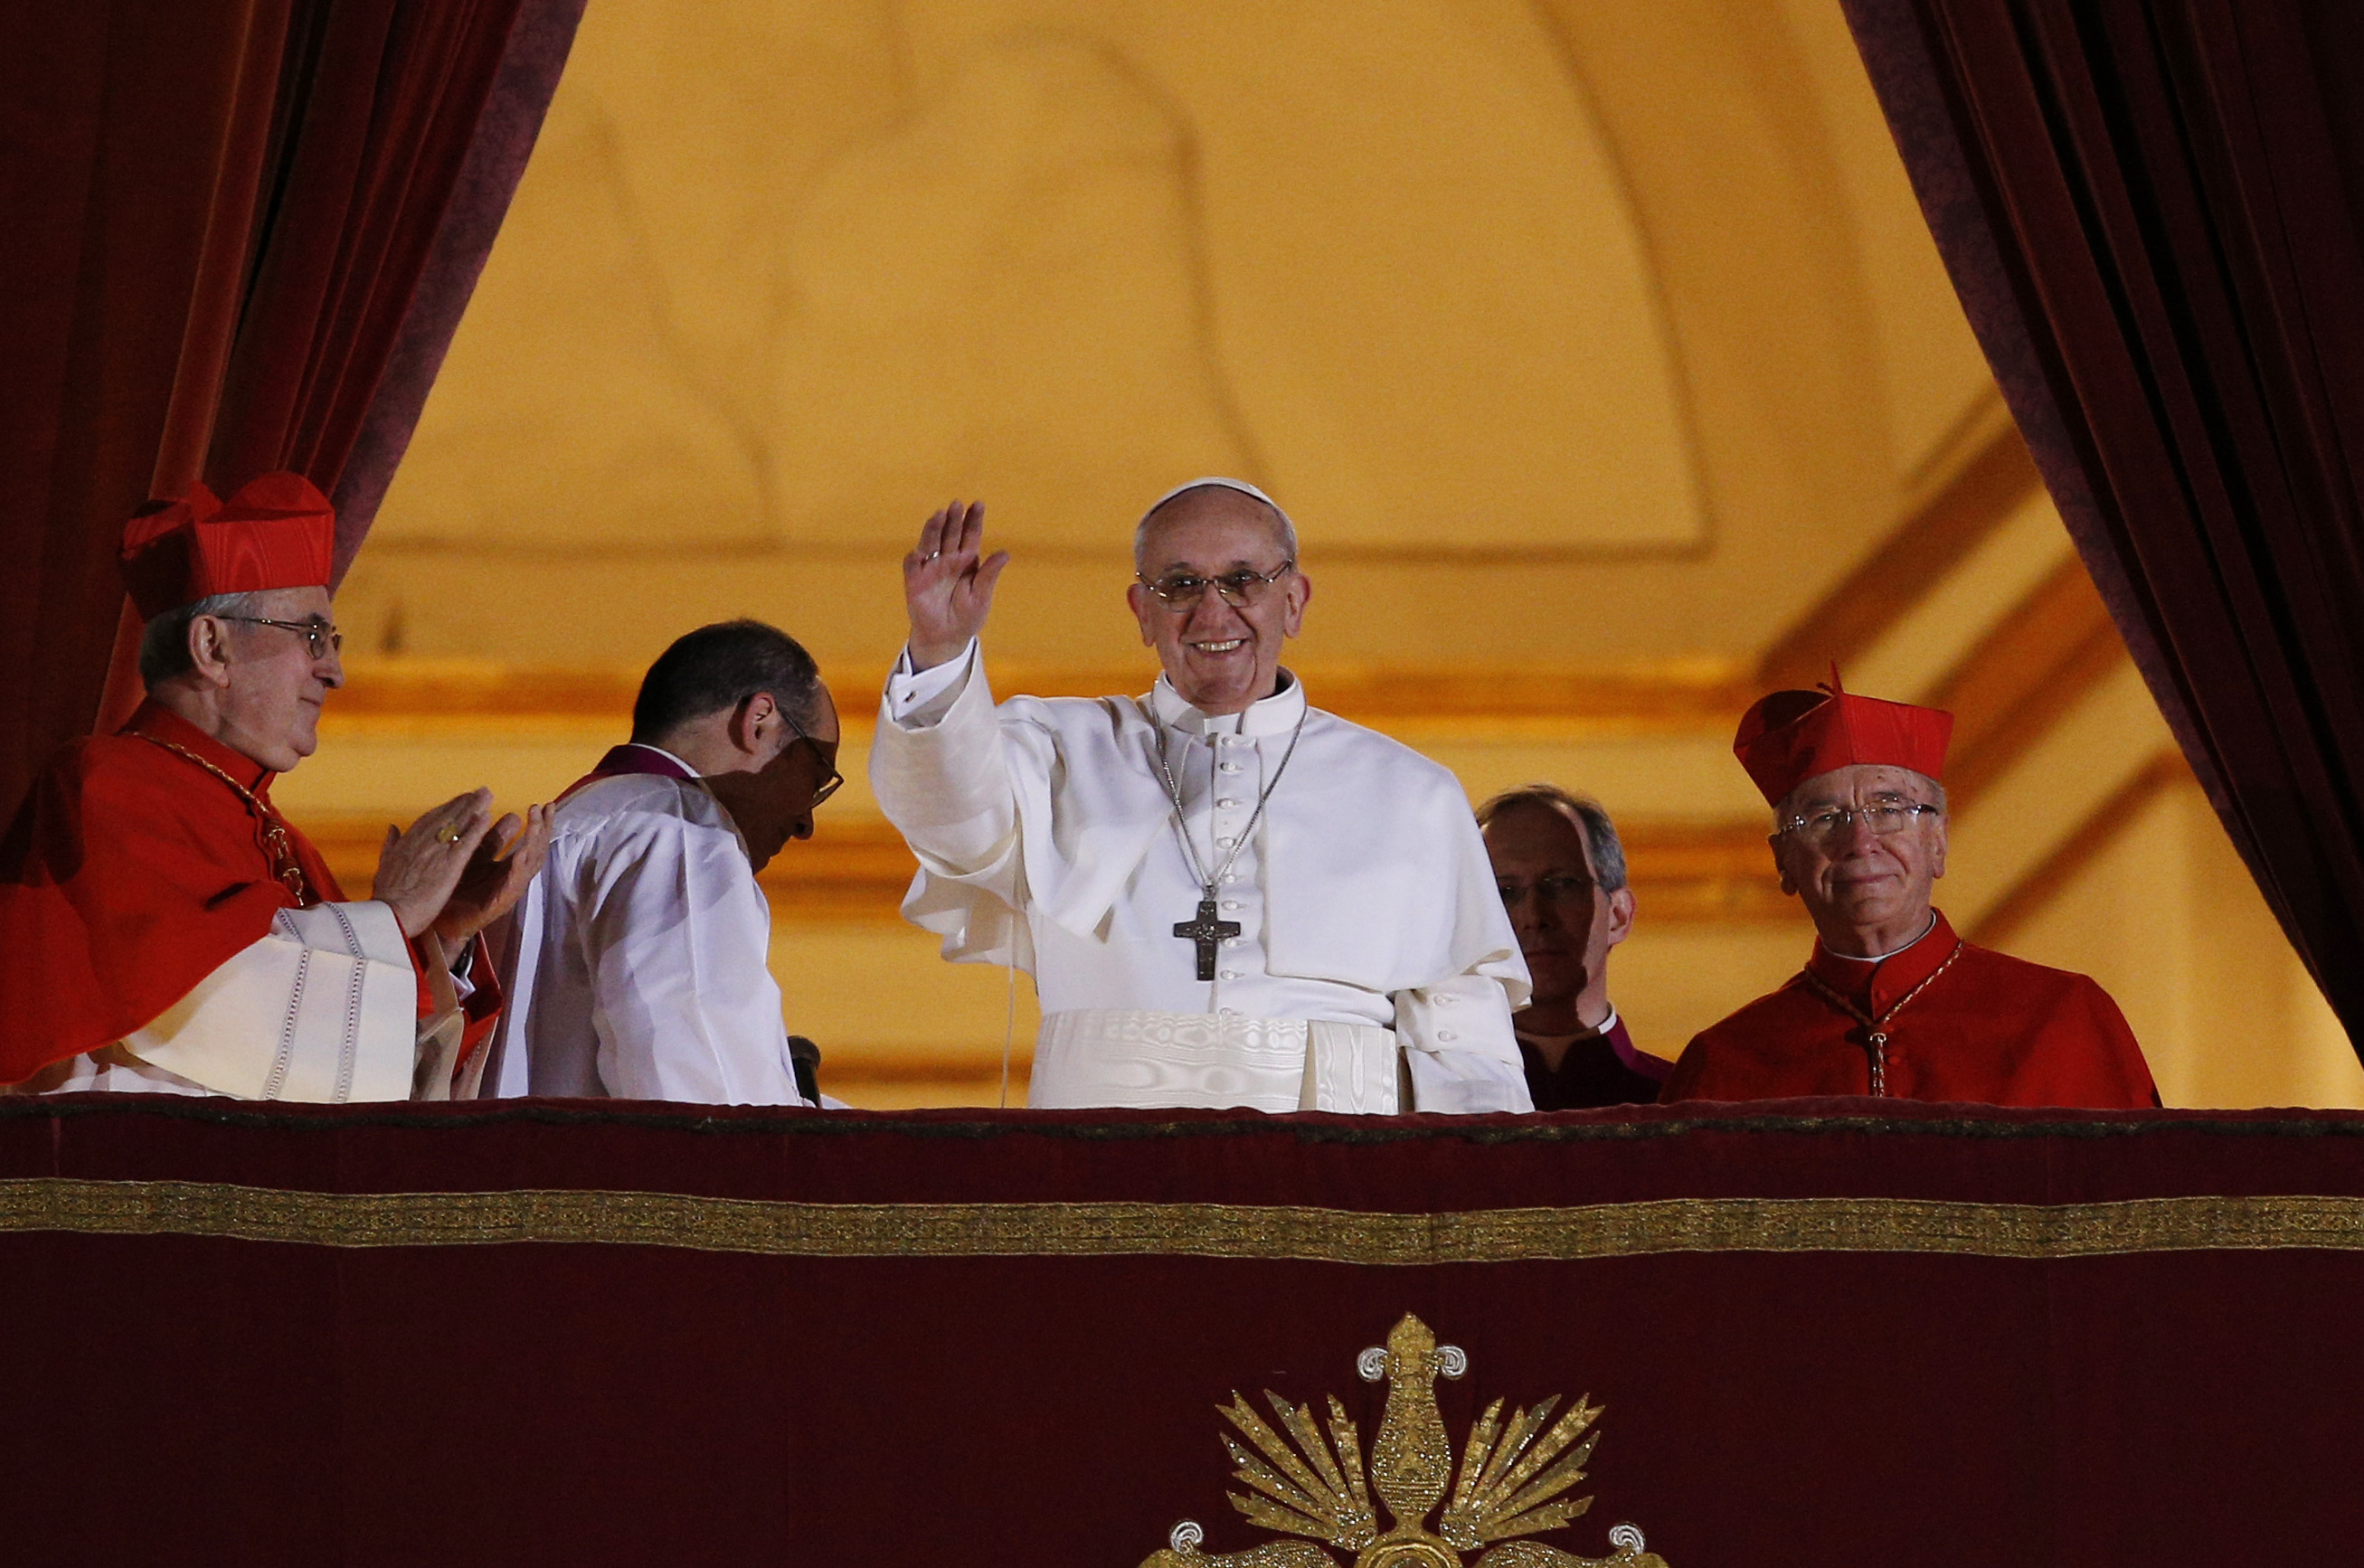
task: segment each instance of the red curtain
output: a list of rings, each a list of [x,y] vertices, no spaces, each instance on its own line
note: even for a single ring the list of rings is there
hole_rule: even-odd
[[[225,490],[271,468],[297,468],[340,499],[339,571],[358,550],[483,261],[553,89],[584,0],[97,0],[68,6],[0,0],[0,178],[12,235],[0,255],[0,332],[15,372],[0,384],[0,463],[7,527],[0,543],[0,650],[19,677],[0,697],[0,815],[57,744],[91,729],[113,671],[117,700],[128,691],[132,623],[112,564],[122,521],[151,495],[180,495],[197,477]]]
[[[2356,477],[2364,454],[2364,10],[2348,0],[1845,0],[1858,43],[1954,282],[2065,519],[2155,695],[2273,909],[2354,1039],[2364,1040],[2364,520]]]
[[[1488,1118],[942,1111],[896,1115],[562,1101],[323,1107],[93,1095],[0,1102],[0,1277],[10,1349],[0,1408],[9,1568],[105,1564],[774,1564],[820,1568],[1129,1568],[1195,1518],[1212,1555],[1277,1540],[1238,1516],[1217,1406],[1271,1390],[1324,1420],[1333,1396],[1375,1447],[1388,1392],[1355,1366],[1409,1312],[1469,1356],[1466,1375],[1435,1384],[1444,1437],[1457,1454],[1489,1403],[1605,1406],[1578,1518],[1539,1541],[1595,1562],[1628,1520],[1672,1568],[2097,1568],[2347,1562],[2364,1531],[2364,1374],[2353,1322],[2364,1279],[2364,1118],[2349,1113],[2055,1113],[1848,1100]]]

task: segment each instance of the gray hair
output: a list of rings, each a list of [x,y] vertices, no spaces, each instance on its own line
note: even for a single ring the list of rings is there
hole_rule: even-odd
[[[1628,886],[1628,872],[1623,847],[1610,816],[1599,801],[1547,783],[1537,783],[1495,795],[1477,807],[1476,817],[1482,829],[1508,808],[1519,806],[1533,806],[1555,811],[1570,819],[1581,830],[1596,884],[1604,891],[1614,892]]]
[[[1782,832],[1796,813],[1793,804],[1799,793],[1804,787],[1802,784],[1783,796],[1773,809],[1773,829],[1777,835]],[[1922,782],[1934,794],[1934,802],[1942,817],[1947,812],[1947,794],[1943,784],[1935,779],[1912,770],[1900,767],[1898,771]]]
[[[189,628],[195,618],[206,616],[228,617],[255,616],[265,595],[260,590],[208,595],[156,615],[143,628],[137,662],[143,684],[149,691],[195,668],[189,648]]]
[[[1133,550],[1137,570],[1145,563],[1144,549],[1152,523],[1167,506],[1184,496],[1210,488],[1226,489],[1251,498],[1267,509],[1277,525],[1277,533],[1286,557],[1293,561],[1299,556],[1299,539],[1292,521],[1276,501],[1255,485],[1234,479],[1210,476],[1194,480],[1166,492],[1147,509],[1137,525]]]

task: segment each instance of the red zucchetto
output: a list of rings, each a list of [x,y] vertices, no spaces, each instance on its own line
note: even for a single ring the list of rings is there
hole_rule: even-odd
[[[1940,783],[1953,721],[1952,714],[1930,707],[1869,698],[1844,692],[1834,671],[1828,690],[1781,690],[1761,699],[1742,717],[1734,745],[1734,754],[1769,805],[1776,805],[1806,780],[1850,764],[1889,765],[1908,769]]]
[[[212,595],[329,585],[333,562],[334,513],[329,499],[305,477],[280,471],[251,479],[223,503],[200,483],[188,496],[132,519],[125,528],[119,566],[127,587],[143,620]]]

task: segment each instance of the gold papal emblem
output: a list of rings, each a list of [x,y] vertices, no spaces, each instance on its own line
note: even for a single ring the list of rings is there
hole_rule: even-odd
[[[1198,1551],[1205,1533],[1195,1521],[1183,1520],[1141,1568],[1338,1568],[1338,1560],[1312,1540],[1352,1552],[1357,1568],[1667,1568],[1634,1525],[1621,1523],[1609,1531],[1611,1556],[1588,1559],[1523,1538],[1559,1529],[1586,1512],[1593,1499],[1565,1496],[1581,1482],[1598,1434],[1587,1435],[1603,1411],[1581,1397],[1554,1422],[1556,1396],[1502,1420],[1503,1400],[1489,1405],[1468,1436],[1455,1478],[1454,1456],[1433,1393],[1436,1375],[1458,1379],[1468,1367],[1459,1347],[1440,1345],[1422,1319],[1408,1314],[1392,1329],[1386,1346],[1364,1350],[1355,1362],[1364,1380],[1389,1384],[1382,1422],[1366,1459],[1355,1424],[1336,1396],[1329,1396],[1326,1440],[1310,1407],[1294,1407],[1267,1390],[1266,1396],[1281,1427],[1277,1432],[1237,1391],[1219,1411],[1254,1450],[1229,1433],[1220,1434],[1249,1494],[1228,1494],[1232,1507],[1258,1527],[1311,1540],[1272,1541],[1247,1551],[1210,1556]],[[1380,1530],[1372,1490],[1388,1509],[1391,1528]],[[1434,1531],[1427,1519],[1443,1504]]]

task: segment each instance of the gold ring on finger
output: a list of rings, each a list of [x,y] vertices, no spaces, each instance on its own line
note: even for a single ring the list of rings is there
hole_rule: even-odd
[[[446,843],[458,843],[463,835],[460,827],[456,824],[450,825],[440,830],[437,836],[440,840]]]

